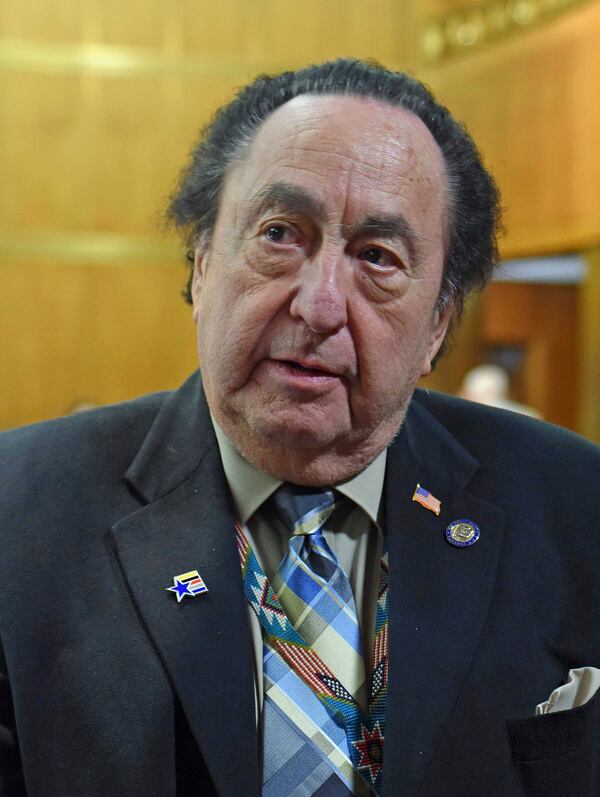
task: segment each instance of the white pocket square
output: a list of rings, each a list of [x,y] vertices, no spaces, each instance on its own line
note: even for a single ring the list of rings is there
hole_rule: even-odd
[[[600,687],[600,669],[593,667],[582,667],[569,670],[567,682],[553,691],[546,701],[536,706],[536,716],[570,709],[578,707],[589,701]]]

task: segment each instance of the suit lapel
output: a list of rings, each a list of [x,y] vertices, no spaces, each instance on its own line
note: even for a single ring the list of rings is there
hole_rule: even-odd
[[[486,618],[493,589],[503,531],[503,514],[498,508],[469,493],[465,488],[478,468],[477,462],[421,407],[413,402],[404,428],[389,452],[386,486],[386,522],[390,563],[390,642],[388,715],[384,777],[384,795],[413,794],[430,762],[437,742],[458,698]],[[481,537],[477,543],[465,548],[454,547],[445,540],[444,531],[450,522],[462,518],[472,519],[481,528]],[[411,500],[417,481],[443,502],[439,517]]]
[[[118,559],[129,587],[131,597],[177,693],[190,726],[217,789],[224,797],[259,793],[259,759],[255,717],[253,659],[246,601],[243,593],[230,500],[210,419],[197,376],[167,400],[128,473],[128,480],[148,504],[120,521],[113,528]],[[197,568],[209,591],[178,603],[174,594],[165,589],[173,584],[173,577]]]

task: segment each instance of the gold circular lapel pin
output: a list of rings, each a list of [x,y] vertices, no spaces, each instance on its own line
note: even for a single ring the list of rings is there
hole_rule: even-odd
[[[449,543],[457,547],[466,547],[472,545],[477,542],[480,536],[480,529],[472,520],[466,519],[458,519],[450,523],[445,530],[445,537]]]

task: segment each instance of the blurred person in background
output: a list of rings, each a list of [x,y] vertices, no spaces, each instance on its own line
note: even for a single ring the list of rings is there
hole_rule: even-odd
[[[511,399],[510,394],[510,381],[508,373],[500,366],[492,364],[482,364],[468,371],[463,380],[460,395],[465,399],[527,415],[531,417],[541,418],[540,414],[533,408]]]

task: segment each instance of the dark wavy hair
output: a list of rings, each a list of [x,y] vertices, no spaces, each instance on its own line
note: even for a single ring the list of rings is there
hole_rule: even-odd
[[[217,218],[221,189],[230,164],[241,159],[265,119],[276,109],[298,95],[350,95],[375,99],[409,110],[423,121],[437,143],[444,157],[449,189],[448,211],[449,239],[438,303],[440,309],[454,301],[460,313],[464,298],[471,290],[483,287],[497,262],[497,234],[500,223],[500,202],[497,188],[468,132],[433,96],[426,86],[407,74],[388,70],[372,60],[339,59],[272,76],[262,75],[240,90],[231,102],[219,109],[210,123],[204,128],[168,206],[167,217],[184,235],[189,251],[201,240],[209,240]],[[191,275],[184,296],[190,302]],[[188,261],[193,265],[193,252],[188,251]]]

